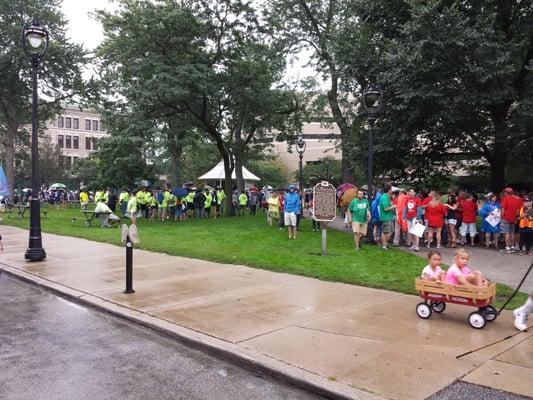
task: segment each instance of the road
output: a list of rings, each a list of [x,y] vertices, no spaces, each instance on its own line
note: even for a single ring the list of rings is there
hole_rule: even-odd
[[[5,400],[63,399],[67,400],[134,399],[185,399],[189,400],[208,399],[227,400],[244,399],[319,399],[298,389],[261,377],[216,358],[178,343],[155,332],[61,298],[39,288],[19,281],[0,273],[0,399]]]

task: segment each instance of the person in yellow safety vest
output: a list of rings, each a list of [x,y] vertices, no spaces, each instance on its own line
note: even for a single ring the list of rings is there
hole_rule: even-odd
[[[239,212],[240,216],[244,216],[245,211],[248,199],[246,194],[243,192],[238,196],[239,206]]]
[[[108,203],[110,191],[108,190],[106,191],[102,190],[102,198],[104,202],[105,203],[107,204]]]
[[[99,190],[98,189],[95,193],[94,198],[94,202],[97,203],[102,200],[103,195],[103,191]]]
[[[169,189],[165,189],[162,193],[161,202],[158,202],[159,220],[162,222],[166,220],[167,218],[167,209],[169,205],[170,195]]]
[[[138,200],[136,196],[136,192],[134,190],[128,200],[128,201],[126,210],[127,214],[130,218],[133,225],[136,225],[136,220],[138,209]]]
[[[176,204],[177,197],[171,192],[169,190],[169,201],[167,219],[168,219],[175,216]]]
[[[144,196],[144,200],[146,209],[146,214],[147,218],[151,221],[154,217],[157,212],[157,205],[155,201],[155,199],[151,191],[147,189]]]
[[[187,207],[187,211],[186,214],[190,217],[192,217],[194,212],[194,191],[191,190],[185,198],[186,203]]]
[[[146,192],[146,188],[141,188],[137,193],[137,201],[142,215],[146,218],[148,217],[148,209],[147,204],[149,204],[147,201],[146,197],[147,193]]]
[[[222,188],[219,188],[218,192],[217,190],[217,200],[219,208],[219,216],[224,214],[224,203],[226,196],[224,191]]]
[[[211,205],[212,201],[212,196],[208,188],[206,188],[205,191],[205,196],[204,209],[208,219],[209,218],[210,218]]]
[[[127,206],[127,204],[129,200],[129,194],[127,190],[122,190],[120,194],[119,195],[119,205],[121,212],[121,213],[124,217],[126,212]]]
[[[88,206],[89,198],[86,188],[82,188],[79,196],[80,198],[80,206],[82,210],[86,211]]]

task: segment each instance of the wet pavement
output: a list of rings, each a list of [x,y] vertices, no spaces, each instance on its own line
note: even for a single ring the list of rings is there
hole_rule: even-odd
[[[185,399],[189,400],[208,399],[291,399],[298,400],[319,398],[310,394],[261,377],[183,345],[150,330],[71,302],[43,290],[0,273],[0,400],[66,399],[86,400],[121,399]]]
[[[124,248],[71,237],[43,234],[48,257],[46,261],[35,263],[24,262],[23,256],[27,243],[27,231],[10,227],[3,227],[5,251],[0,254],[0,268],[107,310],[190,339],[200,346],[207,344],[239,358],[253,361],[281,374],[302,379],[319,387],[339,391],[351,398],[419,400],[427,398],[459,379],[477,385],[484,385],[526,396],[533,396],[530,378],[533,373],[533,335],[524,333],[457,360],[457,355],[499,340],[515,333],[511,312],[506,311],[482,330],[471,329],[466,319],[473,308],[451,304],[444,312],[424,321],[416,316],[415,305],[420,301],[418,297],[380,290],[233,265],[229,265],[138,250],[134,254],[134,294],[124,295]]]
[[[468,399],[477,400],[525,400],[532,399],[529,397],[525,397],[507,392],[493,389],[482,386],[462,382],[458,382],[451,385],[445,389],[428,398],[427,400],[464,400]]]

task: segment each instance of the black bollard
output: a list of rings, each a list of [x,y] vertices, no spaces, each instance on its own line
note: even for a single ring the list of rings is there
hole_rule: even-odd
[[[133,274],[133,244],[128,234],[126,238],[126,288],[123,293],[129,294],[135,292],[132,286]]]

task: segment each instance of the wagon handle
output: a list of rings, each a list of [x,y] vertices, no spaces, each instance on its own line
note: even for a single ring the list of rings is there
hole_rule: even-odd
[[[515,297],[523,283],[533,268],[533,262],[532,262],[522,279],[514,292],[504,304],[497,312],[498,316],[500,314],[503,309],[505,309],[505,308],[510,301]]]

